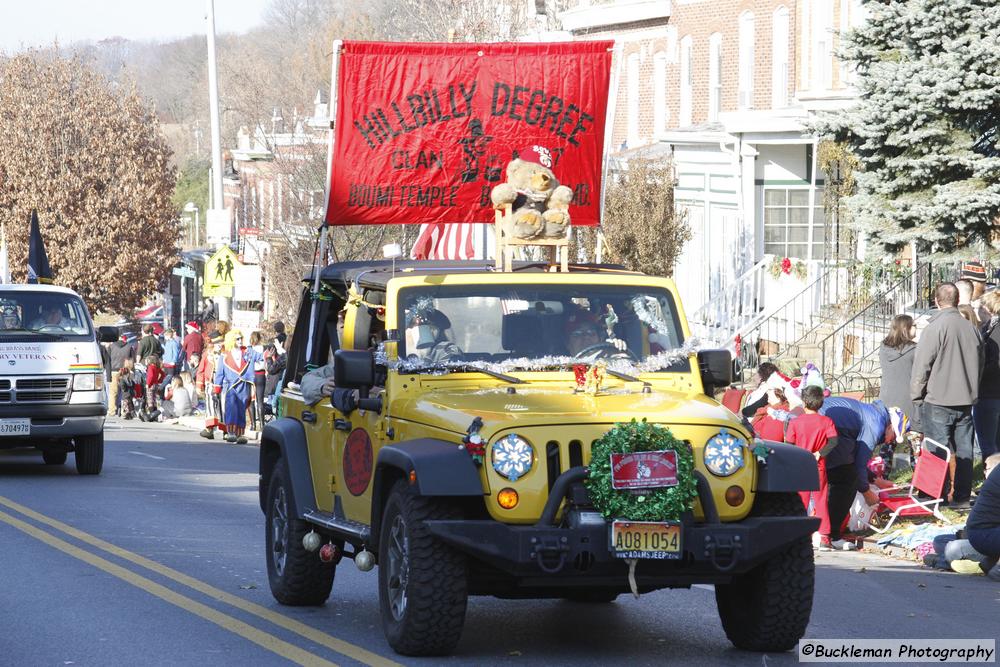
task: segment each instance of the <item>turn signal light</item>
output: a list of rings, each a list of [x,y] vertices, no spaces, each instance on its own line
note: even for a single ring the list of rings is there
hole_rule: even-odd
[[[517,506],[519,499],[517,492],[511,488],[504,488],[498,493],[497,500],[500,506],[505,509],[512,509]]]
[[[745,493],[742,487],[734,485],[727,488],[725,495],[725,499],[728,504],[733,507],[736,507],[744,503],[745,497]]]

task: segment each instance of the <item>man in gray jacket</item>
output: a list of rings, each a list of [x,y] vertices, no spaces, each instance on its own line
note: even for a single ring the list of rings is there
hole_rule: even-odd
[[[913,365],[910,390],[925,436],[951,448],[956,456],[953,507],[961,508],[969,506],[972,482],[973,428],[971,410],[978,397],[978,389],[983,366],[983,351],[980,335],[976,327],[962,317],[958,310],[958,290],[953,283],[943,283],[935,290],[935,299],[938,310],[920,336]]]

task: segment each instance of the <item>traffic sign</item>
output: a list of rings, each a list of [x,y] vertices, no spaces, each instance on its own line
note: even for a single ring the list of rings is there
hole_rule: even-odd
[[[228,246],[223,246],[213,255],[205,265],[204,281],[202,293],[207,296],[217,296],[230,297],[234,286],[237,268],[241,266],[236,255]]]

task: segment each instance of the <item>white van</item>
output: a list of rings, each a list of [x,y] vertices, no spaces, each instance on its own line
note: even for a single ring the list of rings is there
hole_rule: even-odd
[[[104,447],[103,429],[107,410],[104,370],[98,336],[87,308],[80,296],[70,289],[50,285],[4,284],[0,286],[0,449],[33,447],[41,451],[46,464],[60,465],[66,462],[68,452],[74,451],[77,471],[81,474],[98,474],[102,470]],[[117,337],[117,328],[100,327],[101,341],[111,341]]]

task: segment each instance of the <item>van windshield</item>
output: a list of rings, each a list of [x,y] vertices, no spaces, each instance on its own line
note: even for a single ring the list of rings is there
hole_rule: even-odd
[[[83,302],[76,295],[54,292],[28,291],[0,291],[0,336],[11,335],[42,337],[46,335],[53,336],[92,336],[92,327]]]
[[[549,284],[420,286],[400,291],[399,334],[400,361],[410,370],[458,369],[465,367],[504,371],[560,369],[602,360],[612,369],[626,373],[659,372],[681,372],[689,370],[688,350],[671,292],[658,287],[597,284]]]

